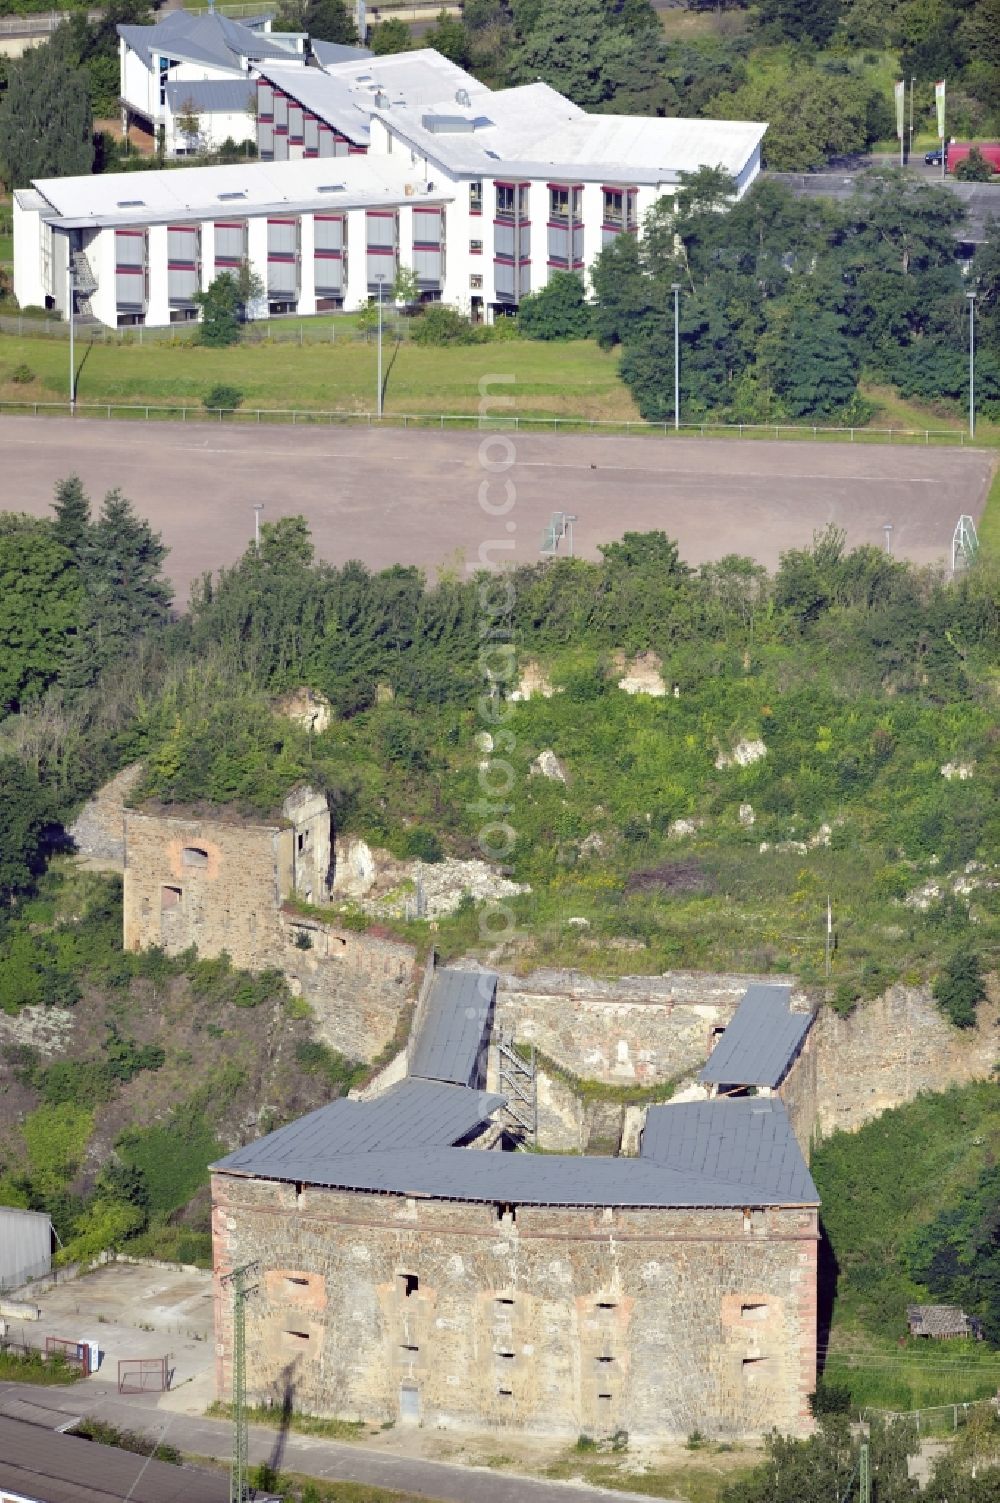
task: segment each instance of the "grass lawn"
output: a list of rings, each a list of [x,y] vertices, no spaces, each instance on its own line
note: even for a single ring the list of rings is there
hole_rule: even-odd
[[[717,1503],[723,1489],[760,1462],[760,1452],[743,1447],[700,1442],[692,1447],[690,1454],[679,1446],[671,1458],[648,1463],[626,1452],[616,1454],[603,1444],[581,1440],[545,1469],[545,1477],[567,1481],[582,1481],[591,1486],[634,1493],[652,1498],[683,1500],[687,1503]]]
[[[181,403],[198,404],[215,383],[237,386],[247,407],[371,410],[375,403],[376,355],[375,345],[347,339],[329,345],[284,343],[211,349],[185,343],[96,344],[81,351],[77,395],[80,402]],[[513,407],[491,409],[528,415],[623,419],[639,417],[632,398],[618,377],[618,357],[587,340],[557,345],[513,340],[489,345],[434,349],[406,343],[384,347],[386,382],[385,410],[390,413],[469,413],[479,410],[481,380],[492,377],[492,394],[511,394]],[[0,334],[0,397],[19,401],[65,399],[67,383],[67,349],[65,340]],[[12,383],[11,372],[23,362],[36,374],[31,384]]]
[[[1000,559],[1000,469],[995,474],[982,516],[979,523],[978,532],[980,547],[984,555],[996,559]]]

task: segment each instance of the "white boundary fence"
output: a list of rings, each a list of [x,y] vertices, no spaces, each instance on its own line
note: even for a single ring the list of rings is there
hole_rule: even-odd
[[[484,431],[494,429],[534,432],[648,435],[671,437],[676,433],[672,420],[659,423],[635,419],[604,419],[581,417],[484,416],[474,413],[377,413],[366,410],[326,410],[241,407],[234,409],[206,409],[203,405],[76,401],[76,417],[150,421],[211,422],[233,424],[288,424],[304,426],[359,426],[392,428]],[[678,435],[743,439],[819,440],[856,443],[942,444],[986,448],[980,439],[978,444],[962,430],[911,429],[779,424],[724,424],[707,422],[681,423]],[[0,415],[71,416],[68,400],[0,399]]]

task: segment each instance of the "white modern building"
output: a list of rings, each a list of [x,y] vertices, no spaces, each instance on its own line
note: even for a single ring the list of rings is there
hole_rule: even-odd
[[[15,295],[20,303],[69,310],[69,267],[73,267],[76,309],[108,325],[177,323],[197,316],[195,293],[248,259],[267,287],[259,315],[355,308],[390,288],[400,265],[414,270],[424,299],[441,299],[480,319],[512,310],[556,270],[584,271],[617,234],[639,232],[646,212],[701,166],[721,166],[731,174],[741,197],[759,172],[764,124],[588,114],[543,83],[492,92],[436,54],[414,54],[307,69],[263,60],[257,67],[257,130],[262,162],[38,181],[14,199]]]
[[[190,149],[185,135],[175,132],[174,123],[185,98],[185,88],[196,98],[195,86],[210,82],[247,80],[253,65],[267,59],[281,59],[288,64],[305,66],[307,37],[298,33],[273,33],[269,14],[238,22],[213,13],[194,15],[175,9],[151,26],[119,25],[120,85],[123,131],[135,119],[157,136],[162,131],[166,155],[183,154]],[[238,143],[255,140],[256,126],[253,115],[245,106],[242,111],[231,111],[227,129],[218,138],[220,145],[228,136]],[[214,121],[208,128],[212,140],[218,133]]]

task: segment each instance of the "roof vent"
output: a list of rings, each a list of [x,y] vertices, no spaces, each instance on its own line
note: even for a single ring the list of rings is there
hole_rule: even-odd
[[[344,191],[345,185],[342,183],[334,183],[332,184],[322,184],[317,186],[317,192],[322,193],[330,193]]]
[[[388,95],[383,90],[379,89],[375,92],[374,99],[375,108],[383,109],[388,108],[390,103]]]
[[[141,207],[145,206],[145,201],[137,198],[132,200],[118,200],[117,207],[121,209]]]
[[[458,115],[448,115],[436,113],[427,113],[422,116],[421,122],[423,129],[432,134],[457,134],[472,133],[475,128],[475,122],[467,117]]]
[[[219,193],[217,196],[220,201],[233,201],[246,199],[247,195],[246,190],[235,190]]]
[[[455,102],[461,106],[468,108],[471,107],[471,101],[469,91],[463,87],[457,90],[455,94]]]

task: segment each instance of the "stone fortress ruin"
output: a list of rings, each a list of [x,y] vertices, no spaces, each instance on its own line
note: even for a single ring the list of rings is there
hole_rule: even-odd
[[[740,1079],[741,1042],[728,1053],[725,1092],[712,1099],[648,1109],[634,1158],[528,1153],[502,1117],[506,1101],[489,1087],[489,1046],[498,977],[488,971],[430,970],[399,1077],[359,1100],[336,1100],[212,1165],[218,1391],[231,1386],[232,1304],[221,1280],[236,1267],[254,1263],[260,1281],[246,1323],[248,1390],[255,1400],[373,1422],[420,1422],[441,1427],[497,1426],[565,1437],[626,1431],[637,1438],[682,1437],[697,1428],[720,1438],[807,1430],[816,1368],[818,1197],[780,1098],[748,1094]],[[749,1062],[776,1087],[791,1065],[787,1036]],[[788,988],[760,988],[777,1014],[789,1015]]]
[[[274,820],[249,820],[222,809],[101,806],[105,861],[124,870],[125,947],[222,954],[251,971],[274,966],[310,1005],[315,1036],[354,1057],[374,1062],[396,1039],[402,1047],[357,1099],[339,1100],[223,1158],[212,1170],[219,1393],[230,1383],[231,1310],[217,1280],[245,1261],[260,1264],[259,1289],[247,1311],[248,1386],[253,1397],[343,1417],[551,1433],[742,1436],[809,1429],[808,1397],[815,1383],[818,1201],[804,1158],[815,1132],[853,1126],[924,1089],[988,1074],[995,1057],[995,1007],[960,1040],[921,989],[897,987],[848,1018],[814,1009],[792,979],[779,987],[759,977],[680,974],[600,980],[574,972],[537,971],[525,976],[429,966],[422,979],[415,949],[376,924],[359,930],[330,909],[345,862],[324,797],[306,788],[293,791]],[[529,1119],[518,1112],[508,1067],[514,1043],[536,1055]],[[614,1086],[673,1084],[668,1104],[634,1108],[615,1099]],[[574,1081],[600,1082],[607,1094],[575,1090]]]

